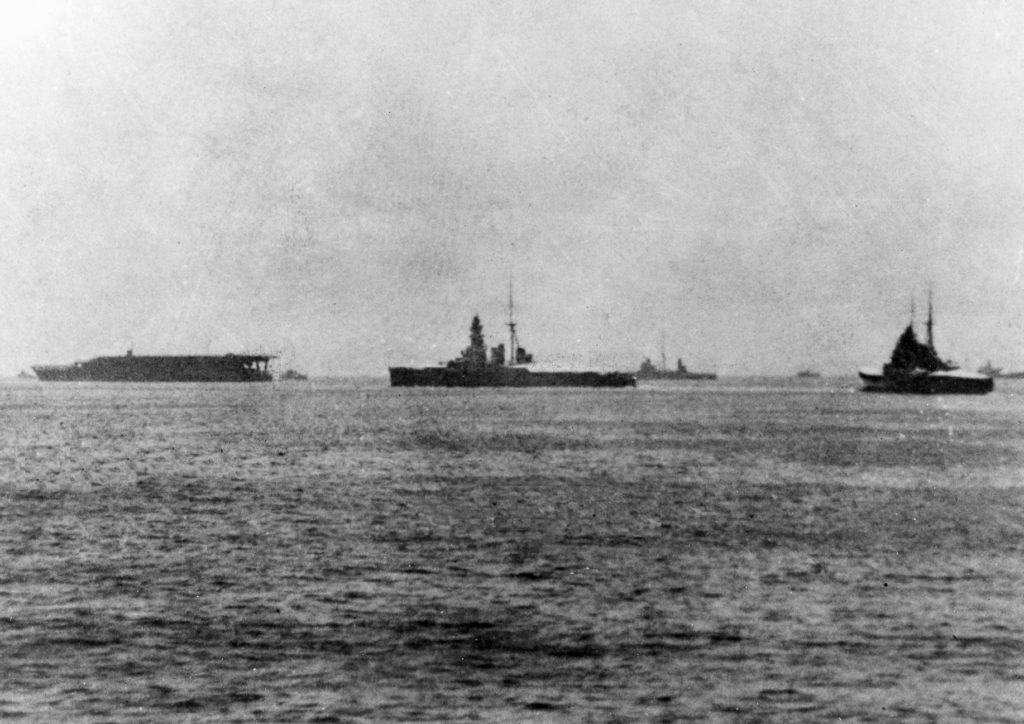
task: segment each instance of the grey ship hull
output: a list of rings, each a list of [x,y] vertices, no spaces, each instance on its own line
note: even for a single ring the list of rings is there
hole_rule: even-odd
[[[867,392],[906,394],[985,394],[993,391],[994,385],[992,376],[980,373],[976,374],[962,371],[952,363],[941,359],[935,349],[933,342],[933,321],[930,291],[929,298],[926,342],[922,343],[917,339],[913,324],[913,318],[900,336],[894,348],[889,362],[883,365],[880,371],[872,370],[860,370],[859,375],[864,384],[863,390]]]
[[[672,370],[655,370],[653,371],[638,371],[635,375],[638,380],[713,380],[717,379],[717,373],[707,373]]]
[[[420,386],[441,387],[636,387],[636,378],[632,375],[619,372],[603,373],[590,371],[572,372],[537,372],[519,367],[497,367],[474,370],[443,367],[413,368],[409,367],[389,367],[391,386],[398,387]]]
[[[994,387],[993,379],[987,376],[945,371],[935,372],[911,372],[880,374],[861,371],[859,375],[864,384],[863,390],[867,392],[907,394],[985,394],[993,391]]]
[[[69,365],[39,365],[32,368],[39,380],[49,382],[262,382],[272,381],[272,375],[267,368],[270,357],[263,355],[239,355],[230,354],[221,356],[144,356],[98,357],[90,360]]]

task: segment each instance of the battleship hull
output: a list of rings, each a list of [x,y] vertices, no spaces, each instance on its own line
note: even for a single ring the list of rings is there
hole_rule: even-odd
[[[130,354],[122,357],[101,357],[68,365],[40,365],[32,368],[39,380],[46,382],[263,382],[272,381],[272,374],[268,371],[269,356],[257,355],[190,356],[136,356]]]
[[[863,390],[868,392],[908,394],[985,394],[993,391],[994,387],[993,378],[984,375],[945,371],[925,372],[891,373],[887,374],[864,371],[860,371],[859,375],[864,384]]]
[[[398,387],[426,386],[433,387],[636,387],[636,379],[633,375],[617,372],[605,373],[589,371],[575,372],[537,372],[519,367],[499,367],[471,370],[443,367],[414,368],[406,367],[390,367],[389,371],[391,386]]]
[[[717,374],[713,373],[709,373],[669,370],[656,370],[652,371],[638,371],[634,376],[639,380],[713,380],[717,379]]]

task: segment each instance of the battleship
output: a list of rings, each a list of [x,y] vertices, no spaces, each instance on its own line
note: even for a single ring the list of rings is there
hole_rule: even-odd
[[[499,344],[489,350],[485,343],[482,325],[478,316],[473,317],[470,327],[470,344],[460,355],[443,366],[417,368],[411,367],[389,367],[390,384],[395,387],[419,386],[442,387],[624,387],[636,385],[636,378],[630,374],[619,372],[573,371],[535,371],[525,366],[533,363],[533,356],[518,344],[516,325],[510,312],[509,322],[510,342],[508,360],[504,344]]]
[[[654,366],[650,358],[643,358],[639,369],[635,374],[637,379],[646,380],[713,380],[718,378],[715,373],[689,371],[681,359],[677,359],[676,369],[668,369],[663,354],[661,367]]]
[[[218,356],[202,355],[174,356],[162,355],[146,356],[133,354],[131,349],[123,356],[103,356],[67,365],[40,365],[31,367],[38,379],[45,382],[268,382],[273,378],[268,366],[273,355],[229,354]]]
[[[916,394],[986,394],[994,389],[993,377],[985,374],[965,372],[952,363],[941,359],[935,349],[933,341],[933,322],[930,294],[927,324],[927,338],[925,344],[917,340],[913,325],[913,318],[898,340],[890,359],[879,372],[871,370],[860,370],[859,375],[864,384],[863,390],[869,392]]]

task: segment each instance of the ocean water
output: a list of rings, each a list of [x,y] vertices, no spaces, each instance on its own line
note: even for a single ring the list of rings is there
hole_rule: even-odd
[[[651,382],[631,390],[391,390],[382,379],[261,385],[0,384],[0,719],[47,722],[705,721],[1019,722],[1024,714],[1024,382],[998,381],[996,393],[981,397],[908,397],[861,394],[853,379]]]

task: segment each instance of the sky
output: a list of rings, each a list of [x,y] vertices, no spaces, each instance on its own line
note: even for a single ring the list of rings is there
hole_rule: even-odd
[[[274,352],[283,364],[316,375],[385,375],[388,364],[437,364],[467,346],[470,318],[479,313],[490,344],[505,341],[510,282],[521,344],[550,366],[632,370],[645,355],[725,375],[790,374],[804,368],[842,375],[886,361],[915,304],[919,332],[932,288],[938,352],[971,369],[986,361],[1024,370],[1024,3],[989,1],[576,2],[193,0],[0,2],[0,309],[0,374],[106,354]]]

